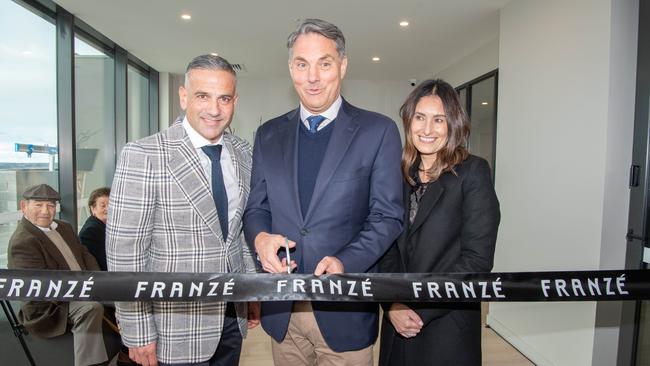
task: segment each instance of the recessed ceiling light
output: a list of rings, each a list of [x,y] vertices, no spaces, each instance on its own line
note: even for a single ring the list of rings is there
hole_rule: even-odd
[[[380,61],[380,57],[374,56],[376,57],[372,57],[372,61],[374,62],[378,62]]]
[[[181,18],[185,20],[191,20],[192,16],[188,13],[183,13],[182,15],[181,13]]]
[[[483,102],[480,104],[484,105],[488,105],[488,102]]]
[[[409,26],[409,22],[405,20],[402,21],[398,24],[402,27],[406,27]]]
[[[31,51],[25,50],[27,51],[22,51],[22,54],[25,55],[31,55],[32,53],[32,51]]]
[[[219,56],[218,53],[214,52],[213,52],[211,53],[210,54],[210,55],[215,56]]]

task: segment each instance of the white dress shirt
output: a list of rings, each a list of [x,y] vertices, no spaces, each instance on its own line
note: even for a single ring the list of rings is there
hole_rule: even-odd
[[[237,176],[230,152],[224,144],[221,152],[220,161],[224,183],[228,199],[228,211],[229,227],[235,214],[241,199],[237,180]],[[202,147],[208,145],[223,145],[223,134],[218,142],[213,144],[198,133],[189,123],[185,116],[182,124],[187,134],[199,157],[201,165],[209,183],[211,182],[211,162],[208,156],[202,151]],[[209,188],[212,190],[211,183]]]
[[[321,122],[317,128],[317,131],[321,130],[333,121],[337,116],[339,111],[342,104],[342,98],[340,94],[332,105],[325,111],[319,114],[313,114],[309,111],[306,108],[301,102],[300,107],[300,116],[301,120],[305,126],[309,129],[309,123],[307,120],[307,118],[313,115],[320,115],[327,118]]]
[[[37,225],[34,225],[38,228],[44,232],[46,232],[46,233],[52,230],[56,230],[56,229],[58,226],[58,224],[54,221],[53,220],[49,227],[41,227]]]

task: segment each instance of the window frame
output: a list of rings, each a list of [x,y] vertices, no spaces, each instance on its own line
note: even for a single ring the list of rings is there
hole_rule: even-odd
[[[149,117],[148,125],[149,135],[159,131],[159,74],[157,70],[130,53],[107,37],[51,0],[11,0],[14,2],[55,25],[56,37],[56,69],[58,153],[58,170],[59,189],[61,197],[59,217],[73,226],[77,230],[76,153],[76,131],[74,69],[74,40],[76,36],[88,41],[113,57],[115,70],[114,77],[114,122],[109,130],[105,131],[106,138],[114,142],[107,145],[108,151],[99,158],[104,159],[106,181],[112,181],[117,160],[117,155],[127,142],[128,121],[127,104],[127,65],[132,64],[148,79],[149,97],[148,103]],[[9,222],[20,216],[20,211],[0,214],[0,223]]]
[[[472,113],[471,109],[472,93],[472,88],[474,85],[491,78],[494,77],[494,109],[493,113],[494,127],[494,135],[492,143],[494,147],[492,155],[492,177],[493,183],[495,182],[496,166],[497,137],[498,123],[497,115],[498,109],[498,77],[499,73],[498,68],[491,71],[469,81],[460,85],[455,88],[456,91],[460,96],[461,90],[466,89],[465,100],[461,100],[471,122],[471,117]]]

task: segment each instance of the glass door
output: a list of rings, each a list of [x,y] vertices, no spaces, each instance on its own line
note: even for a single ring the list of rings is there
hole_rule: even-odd
[[[495,171],[497,115],[498,70],[494,70],[473,80],[461,85],[456,88],[461,101],[464,105],[470,119],[470,134],[468,145],[470,153],[483,158],[488,161],[493,173],[493,180]]]
[[[630,204],[627,240],[626,269],[647,269],[650,262],[650,244],[648,239],[650,232],[650,180],[648,175],[650,171],[649,146],[650,117],[649,113],[650,105],[650,3],[642,1],[639,4],[639,22],[636,95],[635,106],[635,119],[632,164],[630,168]],[[622,324],[619,345],[619,364],[626,365],[650,365],[650,300],[624,303]]]

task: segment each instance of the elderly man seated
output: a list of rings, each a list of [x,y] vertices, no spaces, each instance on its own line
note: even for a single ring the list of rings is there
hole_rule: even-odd
[[[24,193],[20,205],[23,216],[9,242],[8,257],[8,268],[13,269],[87,270],[100,270],[97,261],[79,241],[71,225],[54,219],[56,211],[56,202],[60,200],[60,194],[49,185],[41,184],[28,188]],[[24,326],[35,336],[46,338],[62,335],[69,328],[73,334],[75,366],[103,364],[108,360],[102,333],[103,306],[96,302],[58,302],[54,301],[44,302],[30,301],[23,304],[19,317]]]

